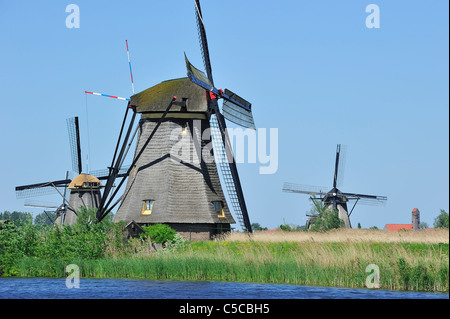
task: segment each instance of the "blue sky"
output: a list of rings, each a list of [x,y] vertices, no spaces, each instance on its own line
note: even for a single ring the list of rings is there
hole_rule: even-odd
[[[449,209],[449,84],[448,1],[434,1],[287,1],[218,1],[204,0],[202,5],[216,87],[231,89],[252,102],[256,126],[262,128],[278,128],[278,171],[271,175],[259,175],[259,164],[242,164],[238,166],[251,220],[273,229],[282,223],[305,224],[305,214],[311,207],[308,196],[282,193],[283,182],[331,187],[336,144],[347,144],[347,154],[342,191],[388,196],[385,207],[357,206],[351,217],[353,225],[382,227],[387,223],[411,223],[411,210],[416,207],[421,211],[421,220],[431,225],[441,209]],[[24,200],[16,199],[14,186],[64,178],[65,171],[72,169],[65,118],[80,116],[83,160],[88,152],[90,169],[101,169],[110,163],[126,103],[116,100],[84,95],[85,90],[130,97],[131,89],[125,45],[125,39],[129,41],[136,92],[141,91],[164,80],[185,76],[184,51],[196,67],[203,68],[197,36],[193,1],[183,0],[153,1],[0,1],[0,92],[2,97],[0,121],[1,168],[3,181],[0,185],[0,211],[29,211],[37,214],[43,210],[23,207]],[[76,3],[80,9],[80,29],[66,29],[66,5]],[[366,28],[366,5],[377,4],[380,9],[380,29]],[[36,200],[60,202],[58,196],[36,198]]]

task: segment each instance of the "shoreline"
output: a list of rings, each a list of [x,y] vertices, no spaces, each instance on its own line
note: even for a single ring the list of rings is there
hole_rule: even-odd
[[[449,293],[448,277],[449,245],[444,243],[435,244],[415,243],[345,242],[256,242],[230,241],[186,242],[179,247],[156,252],[142,248],[130,256],[112,256],[93,259],[84,259],[76,258],[69,260],[57,259],[44,259],[36,257],[24,257],[18,263],[18,276],[26,278],[39,277],[66,278],[65,266],[69,264],[79,265],[81,278],[104,279],[127,279],[236,282],[287,284],[307,286],[346,288],[367,288],[366,281],[370,273],[366,272],[366,267],[371,264],[378,265],[380,273],[380,290],[407,291]]]

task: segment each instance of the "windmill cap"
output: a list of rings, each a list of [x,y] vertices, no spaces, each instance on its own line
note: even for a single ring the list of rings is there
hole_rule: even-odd
[[[98,189],[102,187],[100,180],[96,177],[92,175],[84,174],[80,174],[72,180],[68,187],[69,189],[74,190],[81,190],[85,189],[87,190],[94,189]]]
[[[207,103],[204,89],[193,83],[188,77],[183,78],[168,80],[160,83],[130,97],[130,105],[136,107],[136,112],[141,113],[164,112],[172,99],[184,98],[189,100],[187,107],[186,112],[207,112]],[[170,110],[170,112],[177,112],[181,111],[181,106],[173,105]]]

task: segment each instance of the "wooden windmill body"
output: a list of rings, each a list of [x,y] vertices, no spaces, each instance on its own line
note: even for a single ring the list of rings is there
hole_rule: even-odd
[[[55,223],[59,225],[74,225],[77,220],[77,215],[73,212],[79,212],[83,208],[87,209],[92,208],[98,208],[101,198],[101,194],[100,190],[102,186],[99,179],[92,175],[84,174],[80,174],[72,180],[68,187],[70,191],[69,204],[70,209],[67,209],[64,215],[58,217]]]

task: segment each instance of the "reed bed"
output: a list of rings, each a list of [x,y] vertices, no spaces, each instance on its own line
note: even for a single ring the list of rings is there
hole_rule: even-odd
[[[306,240],[306,237],[297,237],[297,240],[284,241],[274,237],[256,240],[257,234],[250,240],[238,240],[235,233],[225,240],[202,242],[186,242],[176,248],[155,252],[135,247],[135,253],[131,255],[94,259],[81,259],[64,262],[60,260],[45,260],[33,258],[24,258],[19,265],[21,276],[28,277],[42,276],[51,277],[64,277],[64,267],[69,263],[76,263],[80,268],[82,277],[109,278],[128,278],[162,280],[195,280],[279,283],[303,285],[363,288],[366,284],[366,267],[371,264],[376,264],[380,270],[380,283],[382,289],[449,292],[449,243],[422,243],[401,241],[393,242],[372,242],[346,238],[341,235],[339,241],[329,242],[319,235],[314,240]]]
[[[419,231],[404,231],[392,232],[381,230],[357,229],[333,229],[326,232],[297,232],[275,231],[256,231],[250,238],[247,233],[236,232],[232,232],[223,239],[230,241],[245,241],[268,242],[372,242],[395,243],[449,243],[449,230],[442,228],[421,230]]]

